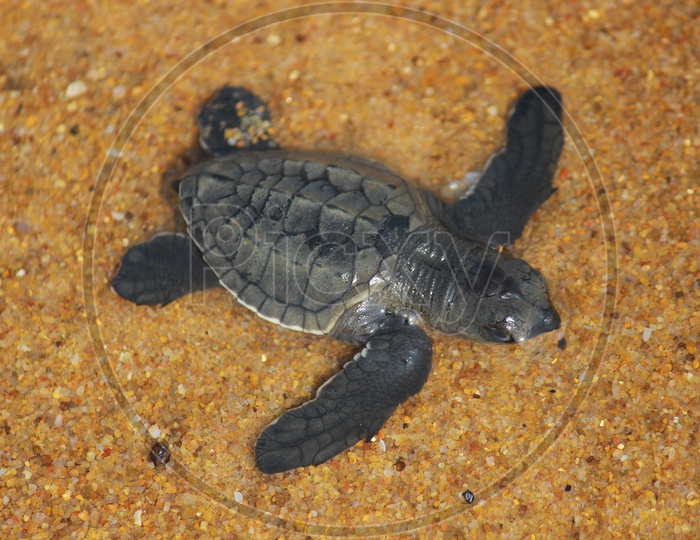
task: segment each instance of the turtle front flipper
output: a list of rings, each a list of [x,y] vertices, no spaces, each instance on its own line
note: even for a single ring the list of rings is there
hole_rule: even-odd
[[[499,233],[498,239],[506,238],[506,243],[512,243],[520,237],[528,220],[553,192],[553,179],[563,144],[563,134],[561,121],[562,101],[558,91],[550,87],[536,87],[523,94],[518,100],[508,121],[506,146],[504,150],[492,156],[475,186],[470,190],[455,204],[446,208],[445,221],[458,234],[483,242],[490,242],[494,234]]]
[[[267,427],[258,440],[255,447],[256,462],[261,471],[268,474],[283,472],[297,467],[321,464],[363,439],[374,436],[399,405],[420,390],[428,378],[432,362],[432,346],[427,336],[418,326],[407,324],[403,317],[387,316],[368,340],[363,350],[336,375],[319,388],[316,398],[287,412]]]
[[[147,242],[133,246],[125,254],[116,273],[111,282],[112,290],[121,297],[138,305],[165,305],[185,295],[208,288],[218,286],[218,280],[203,260],[199,250],[189,237],[175,233],[161,233]]]
[[[269,112],[264,102],[257,96],[243,87],[235,86],[225,86],[207,101],[198,116],[197,121],[200,131],[200,143],[204,150],[214,155],[222,155],[239,150],[265,150],[279,147],[271,137],[271,125]]]

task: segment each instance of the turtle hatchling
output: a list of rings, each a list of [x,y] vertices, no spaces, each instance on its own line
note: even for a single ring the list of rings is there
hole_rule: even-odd
[[[517,343],[560,328],[561,320],[550,299],[547,283],[541,273],[503,248],[520,237],[529,218],[553,193],[552,183],[563,144],[561,95],[551,87],[535,87],[520,95],[508,120],[505,149],[491,157],[477,181],[453,204],[413,184],[378,162],[346,155],[280,149],[271,136],[270,115],[262,100],[243,87],[227,86],[207,101],[198,117],[201,145],[212,157],[188,170],[177,184],[180,208],[189,234],[164,233],[127,250],[110,285],[118,295],[137,304],[167,304],[184,295],[213,286],[224,286],[239,302],[268,321],[290,329],[328,336],[360,346],[361,350],[318,390],[315,398],[273,420],[257,439],[254,451],[258,469],[269,474],[325,462],[361,440],[373,437],[401,403],[420,391],[430,375],[433,351],[425,326],[450,335],[496,344]]]

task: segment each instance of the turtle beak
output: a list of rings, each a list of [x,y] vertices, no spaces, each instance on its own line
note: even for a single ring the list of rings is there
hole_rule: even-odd
[[[561,319],[558,313],[554,307],[550,306],[541,313],[541,320],[536,324],[532,328],[526,338],[529,339],[544,333],[559,329],[561,326]]]

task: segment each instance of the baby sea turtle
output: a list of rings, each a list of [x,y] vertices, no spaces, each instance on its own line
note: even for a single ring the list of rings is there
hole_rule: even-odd
[[[551,304],[546,281],[538,271],[504,251],[501,246],[519,238],[528,219],[553,192],[552,182],[562,147],[561,98],[555,88],[537,87],[520,96],[508,121],[506,148],[492,157],[476,184],[453,205],[410,183],[377,162],[336,154],[281,150],[271,138],[269,114],[262,100],[242,87],[224,87],[204,107],[198,118],[201,145],[214,157],[190,169],[179,182],[180,209],[187,223],[189,236],[168,232],[127,250],[112,281],[113,291],[136,304],[167,304],[183,295],[215,285],[205,277],[212,269],[220,285],[264,319],[295,330],[327,335],[364,347],[341,371],[320,387],[315,398],[283,414],[263,431],[254,448],[257,465],[263,473],[276,473],[302,466],[321,464],[361,440],[373,437],[400,404],[418,392],[427,380],[432,364],[432,346],[422,324],[446,333],[490,343],[520,342],[560,327],[560,316]]]

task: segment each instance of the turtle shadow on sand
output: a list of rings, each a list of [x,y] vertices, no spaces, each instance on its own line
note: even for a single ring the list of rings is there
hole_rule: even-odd
[[[373,437],[401,403],[420,391],[430,375],[433,351],[424,325],[446,334],[493,344],[517,343],[560,328],[561,320],[550,300],[547,282],[540,272],[501,248],[520,237],[531,216],[554,192],[552,183],[563,144],[560,95],[554,88],[538,87],[521,94],[509,118],[505,149],[491,157],[476,184],[453,205],[407,181],[381,163],[341,154],[281,150],[272,138],[269,113],[263,101],[245,88],[228,86],[217,92],[198,113],[199,141],[206,154],[189,148],[163,174],[163,191],[170,198],[174,181],[186,233],[162,233],[127,250],[111,285],[116,294],[137,304],[164,305],[195,291],[221,286],[263,319],[293,330],[324,335],[362,347],[360,351],[318,390],[315,398],[283,414],[265,428],[254,447],[257,467],[267,474],[323,463],[358,442]]]
[[[178,207],[178,184],[180,180],[189,169],[195,165],[209,158],[209,155],[203,150],[196,137],[193,137],[191,142],[187,148],[170,160],[161,176],[160,184],[159,195],[170,204],[172,211],[172,219],[168,222],[174,225],[174,230],[186,234],[186,223]]]

